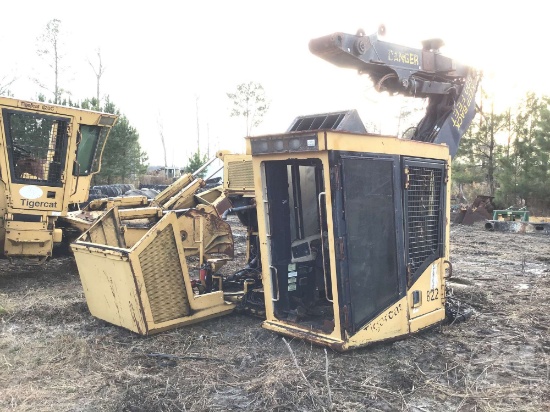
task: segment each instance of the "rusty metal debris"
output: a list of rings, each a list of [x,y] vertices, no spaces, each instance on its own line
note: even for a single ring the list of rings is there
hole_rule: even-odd
[[[481,221],[490,220],[493,216],[493,211],[495,207],[493,203],[494,196],[479,195],[470,206],[461,205],[459,210],[454,220],[455,223],[466,225],[471,225],[476,222]]]
[[[513,221],[495,220],[488,220],[485,224],[485,229],[491,231],[511,232],[522,233],[539,233],[550,234],[550,223],[540,222]]]

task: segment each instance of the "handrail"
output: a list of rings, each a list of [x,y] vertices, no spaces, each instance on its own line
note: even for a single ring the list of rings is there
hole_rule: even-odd
[[[321,197],[324,196],[326,200],[326,192],[320,192],[318,196],[319,219],[320,220],[321,242],[322,255],[323,277],[325,285],[325,292],[326,300],[332,303],[333,303],[333,300],[329,299],[328,296],[327,279],[326,275],[325,262],[324,243],[323,234],[323,225],[322,212]]]
[[[276,299],[272,297],[272,301],[274,302],[278,302],[280,298],[279,286],[278,281],[278,271],[276,267],[271,265],[270,264],[270,269],[274,269],[275,271],[276,287],[277,293],[277,297]],[[272,283],[273,285],[273,282]],[[273,296],[273,293],[272,294]]]

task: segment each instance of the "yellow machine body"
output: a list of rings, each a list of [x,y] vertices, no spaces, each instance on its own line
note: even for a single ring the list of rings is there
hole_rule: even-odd
[[[115,124],[117,116],[108,114],[43,103],[0,97],[0,253],[10,258],[22,257],[43,260],[51,255],[54,243],[61,241],[61,230],[55,226],[58,217],[66,215],[70,205],[87,201],[92,176],[100,170],[102,152],[111,127]]]
[[[234,304],[225,302],[222,290],[199,294],[195,291],[187,268],[184,244],[181,233],[181,225],[175,212],[164,213],[161,208],[144,208],[124,211],[114,207],[100,217],[71,247],[74,253],[89,309],[93,316],[143,335],[151,334],[229,313],[234,309]],[[141,220],[147,229],[137,229],[127,223],[131,220]],[[193,215],[187,219],[191,227],[196,222],[197,216]]]
[[[215,222],[231,205],[224,192],[222,186],[216,187],[208,190],[200,191],[205,185],[204,179],[196,178],[190,173],[186,173],[152,199],[149,199],[145,196],[122,196],[97,199],[92,201],[81,210],[70,212],[61,218],[63,225],[80,234],[89,229],[93,223],[108,210],[114,207],[125,210],[124,214],[130,218],[135,209],[139,215],[141,209],[147,207],[160,208],[164,210],[176,210],[193,209],[204,216],[209,215],[208,220],[213,223],[208,228],[213,228],[213,232],[218,232]],[[221,222],[221,232],[229,232],[227,243],[232,250],[232,241],[230,229]],[[192,249],[199,251],[201,245],[194,247],[185,248],[187,253]],[[193,237],[186,241],[189,245]]]
[[[303,339],[342,351],[376,342],[400,338],[438,323],[445,318],[445,270],[449,252],[449,235],[450,158],[447,146],[376,135],[328,131],[314,131],[248,138],[248,151],[252,154],[266,311],[265,328],[286,335]]]

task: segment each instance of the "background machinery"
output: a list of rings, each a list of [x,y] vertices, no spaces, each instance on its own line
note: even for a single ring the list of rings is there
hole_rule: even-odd
[[[215,275],[215,265],[206,266],[198,280],[192,278],[181,255],[183,236],[175,225],[186,209],[169,211],[149,206],[141,211],[152,219],[139,238],[127,237],[131,227],[123,221],[138,212],[114,207],[77,240],[73,247],[89,306],[94,315],[142,334],[146,334],[227,313],[237,305],[265,315],[264,328],[341,350],[345,350],[383,340],[398,338],[436,324],[445,318],[445,270],[449,263],[450,161],[475,114],[475,95],[481,74],[438,53],[441,40],[426,41],[423,49],[413,49],[380,41],[376,34],[367,37],[361,30],[355,35],[338,33],[310,41],[310,51],[332,63],[370,75],[378,90],[428,99],[427,111],[409,140],[367,133],[356,111],[297,117],[285,134],[247,137],[247,154],[240,158],[224,158],[224,195],[231,200],[231,207],[248,227],[248,266],[232,275]],[[106,300],[110,309],[101,306]]]
[[[43,103],[0,97],[0,254],[10,258],[29,258],[36,261],[42,261],[51,256],[54,243],[62,241],[62,231],[56,224],[58,218],[67,214],[70,205],[87,201],[92,176],[99,171],[102,152],[110,130],[117,120],[115,115]]]

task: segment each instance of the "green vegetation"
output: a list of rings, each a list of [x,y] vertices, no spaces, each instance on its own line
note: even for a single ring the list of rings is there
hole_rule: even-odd
[[[530,91],[516,108],[511,108],[503,113],[495,113],[492,106],[488,113],[481,110],[467,133],[463,138],[453,166],[453,181],[461,194],[465,185],[477,186],[477,193],[494,196],[498,207],[525,206],[540,212],[547,212],[550,208],[550,188],[548,184],[550,176],[550,97],[546,96],[539,97]]]
[[[239,84],[235,93],[227,93],[227,97],[230,99],[232,106],[230,116],[233,117],[242,117],[245,119],[246,127],[246,136],[250,136],[254,127],[258,126],[262,121],[264,116],[269,108],[269,103],[266,98],[264,88],[260,83],[249,82],[240,84]]]
[[[145,173],[147,168],[147,155],[141,148],[139,141],[139,135],[137,131],[130,123],[127,117],[113,104],[107,96],[104,107],[100,107],[96,98],[88,99],[84,100],[81,104],[82,109],[96,110],[119,115],[117,122],[111,131],[103,152],[101,168],[100,172],[94,176],[94,184],[128,183],[138,180],[139,176]]]
[[[183,170],[184,173],[193,173],[196,171],[209,160],[207,154],[201,156],[200,151],[198,151],[193,154],[189,158],[186,165]],[[197,177],[204,178],[206,174],[206,170],[201,171],[203,172],[198,173]]]

